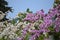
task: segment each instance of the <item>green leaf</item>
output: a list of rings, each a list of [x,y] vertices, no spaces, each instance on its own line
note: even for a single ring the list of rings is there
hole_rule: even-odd
[[[32,13],[32,10],[31,12],[29,8],[27,8],[26,12],[31,13]]]
[[[29,12],[30,10],[31,9],[27,8],[26,12]]]
[[[4,35],[1,39],[0,37],[0,40],[7,40],[7,37],[6,39]]]
[[[44,39],[44,35],[40,35],[37,39],[38,40],[43,40]]]
[[[27,33],[24,40],[29,40],[29,34]]]
[[[21,31],[17,31],[16,34],[19,36],[21,36]]]
[[[16,22],[16,20],[14,19],[10,22],[14,25]]]
[[[54,24],[53,24],[48,28],[50,31],[54,31]]]

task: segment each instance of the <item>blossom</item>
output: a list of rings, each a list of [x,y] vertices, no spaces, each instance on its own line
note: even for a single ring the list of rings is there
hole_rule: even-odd
[[[1,10],[0,13],[0,20],[1,20],[5,17],[6,13],[5,15]]]
[[[56,32],[60,32],[60,11],[59,13],[60,9],[60,6],[57,7],[49,10],[48,14],[44,14],[44,11],[42,10],[36,12],[35,14],[31,13],[27,13],[27,15],[25,14],[20,15],[19,13],[19,17],[16,17],[16,19],[21,18],[22,19],[24,20],[20,21],[20,19],[19,20],[15,20],[17,21],[15,25],[11,24],[12,23],[7,23],[7,25],[3,25],[5,24],[0,22],[0,26],[1,28],[0,29],[3,28],[2,29],[2,31],[0,30],[0,35],[1,38],[5,36],[5,35],[9,37],[7,38],[13,39],[17,38],[17,40],[24,40],[27,34],[28,34],[28,39],[31,40],[36,40],[36,37],[38,40],[38,36],[39,38],[41,34],[46,36],[43,37],[46,37],[48,32],[48,35],[50,31],[51,33],[51,30],[49,28],[53,27],[54,30],[52,31]],[[21,16],[22,17],[20,17],[20,16]],[[25,16],[26,16],[27,17],[25,17]],[[53,21],[53,19],[54,19],[54,20]],[[16,34],[16,32],[17,32],[17,33]],[[20,34],[20,35],[19,36],[19,34]],[[48,39],[47,38],[47,40],[48,40]],[[24,18],[23,18],[23,17],[24,17]]]
[[[17,37],[17,40],[22,40],[24,38],[20,37]]]
[[[26,31],[30,28],[31,24],[28,24],[30,25],[26,25],[28,26],[23,29],[25,31]]]
[[[50,27],[52,25],[52,21],[53,20],[49,19],[49,17],[44,17],[47,18],[43,20],[45,21],[39,25],[39,27],[42,33],[43,32],[44,34],[44,32],[48,32],[51,31],[47,28]]]
[[[41,11],[37,11],[36,14],[37,15],[41,17],[44,17],[45,15],[43,10],[39,10]]]
[[[44,16],[44,12],[42,11],[40,11],[35,14],[31,13],[27,14],[25,18],[24,19],[24,20],[32,22],[34,22],[43,16]]]
[[[25,16],[27,17],[23,19],[26,20],[33,22],[34,21],[34,17],[35,15],[31,13],[30,13]]]
[[[33,35],[28,39],[31,40],[35,40],[36,39],[36,35],[37,34]]]
[[[55,27],[54,27],[57,33],[58,32],[60,31],[60,18],[56,18],[55,23],[54,21]]]

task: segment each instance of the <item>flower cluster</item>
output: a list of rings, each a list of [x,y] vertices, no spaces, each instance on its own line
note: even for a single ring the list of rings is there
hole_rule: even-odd
[[[10,21],[12,22],[6,22],[8,21],[2,22],[0,22],[0,40],[45,40],[45,37],[49,37],[49,36],[51,33],[51,31],[53,36],[54,32],[57,33],[59,33],[60,31],[60,8],[59,10],[60,6],[59,4],[57,7],[49,10],[48,14],[45,14],[43,10],[37,11],[37,12],[33,14],[34,13],[30,13],[26,12],[25,14],[22,13],[18,14],[18,16],[13,20]]]

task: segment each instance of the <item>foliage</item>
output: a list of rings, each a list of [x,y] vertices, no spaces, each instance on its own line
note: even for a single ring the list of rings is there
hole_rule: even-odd
[[[1,11],[5,14],[9,12],[10,10],[12,13],[12,7],[10,7],[8,6],[8,2],[4,0],[0,0],[0,11]],[[9,20],[6,18],[6,14],[2,20],[0,20],[1,21]]]

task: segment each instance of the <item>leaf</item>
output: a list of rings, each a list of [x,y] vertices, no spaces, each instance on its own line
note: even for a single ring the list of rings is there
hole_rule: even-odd
[[[26,12],[31,13],[32,13],[32,10],[31,12],[29,8],[27,8]]]
[[[19,12],[18,16],[20,17],[21,15]]]
[[[15,20],[14,18],[11,22],[13,25],[17,22]]]
[[[29,34],[27,33],[24,40],[29,40]]]
[[[27,8],[26,12],[29,12],[30,10],[31,9]]]
[[[44,39],[44,35],[40,35],[37,39],[38,40],[43,40]]]
[[[54,24],[53,24],[48,28],[50,31],[54,31]]]
[[[21,31],[19,29],[17,32],[16,30],[16,34],[19,36],[21,36]]]

